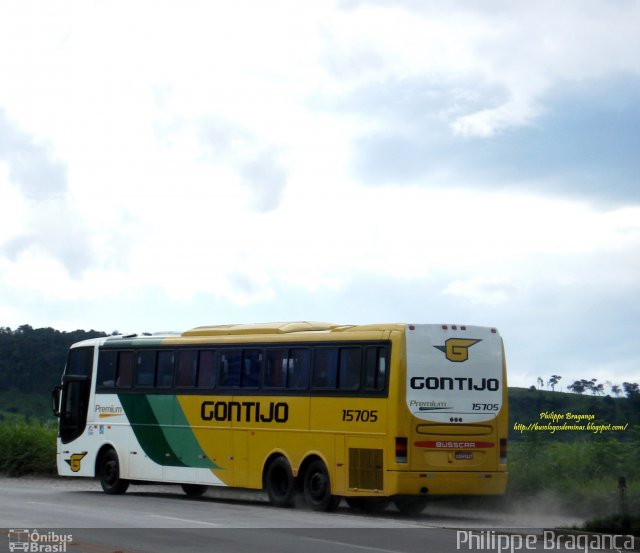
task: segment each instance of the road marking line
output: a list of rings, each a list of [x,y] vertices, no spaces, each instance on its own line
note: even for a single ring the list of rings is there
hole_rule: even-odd
[[[60,503],[47,502],[35,501],[30,501],[26,502],[29,504],[42,505],[51,506],[60,507]],[[65,505],[66,508],[69,505]]]
[[[169,516],[159,515],[148,515],[154,518],[159,518],[178,521],[183,522],[198,524],[215,527],[221,527],[224,525],[219,524],[202,521],[191,519],[187,519]]]
[[[394,550],[382,548],[378,548],[367,546],[354,544],[332,540],[300,536],[302,539],[319,542],[330,544],[337,546],[341,545],[353,548],[362,549],[368,551],[377,551],[383,553],[406,553],[399,550]]]

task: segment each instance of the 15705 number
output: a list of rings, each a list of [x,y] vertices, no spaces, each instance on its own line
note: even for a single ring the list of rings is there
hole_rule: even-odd
[[[498,404],[473,403],[473,410],[476,411],[496,411],[500,408]]]
[[[345,422],[376,422],[378,419],[378,410],[342,410],[342,420]]]

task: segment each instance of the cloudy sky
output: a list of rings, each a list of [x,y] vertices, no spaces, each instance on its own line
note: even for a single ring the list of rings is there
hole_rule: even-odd
[[[464,323],[497,326],[505,339],[512,385],[528,386],[557,373],[565,386],[577,378],[639,382],[640,282],[640,3],[631,0],[432,2],[418,0],[102,2],[7,2],[0,5],[0,325],[129,331],[180,330],[203,324],[281,320],[324,320],[343,323],[394,322]]]

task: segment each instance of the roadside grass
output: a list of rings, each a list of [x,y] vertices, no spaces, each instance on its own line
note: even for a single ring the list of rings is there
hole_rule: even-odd
[[[584,530],[618,533],[624,528],[637,533],[639,524],[637,515],[633,518],[629,513],[640,513],[640,464],[638,460],[640,441],[636,430],[629,440],[620,441],[610,436],[598,436],[571,442],[547,441],[532,439],[509,447],[509,483],[505,500],[507,504],[525,501],[535,502],[537,498],[543,498],[545,504],[565,513],[588,518]],[[624,491],[620,487],[620,477],[624,477]]]
[[[635,536],[640,536],[640,515],[626,515],[613,515],[606,517],[589,520],[584,526],[585,530],[592,532],[604,533],[622,535],[631,534]]]
[[[57,431],[55,423],[45,423],[35,420],[26,420],[17,417],[13,418],[6,418],[0,425],[0,450],[2,454],[0,458],[0,472],[9,476],[20,476],[28,474],[54,474],[56,470],[56,437]]]
[[[15,417],[32,419],[36,419],[42,421],[53,421],[50,394],[46,393],[28,393],[15,389],[0,390],[0,422],[13,419]]]

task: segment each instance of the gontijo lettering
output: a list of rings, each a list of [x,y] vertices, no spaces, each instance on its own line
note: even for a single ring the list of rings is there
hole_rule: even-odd
[[[410,387],[413,389],[446,390],[453,390],[484,391],[482,390],[497,391],[500,387],[500,383],[498,379],[494,378],[488,378],[474,379],[471,377],[436,377],[432,376],[426,377],[421,377],[417,376],[410,379]]]
[[[269,402],[268,407],[262,406],[260,401],[204,401],[201,406],[201,416],[202,420],[207,421],[229,422],[233,421],[238,422],[260,422],[267,423],[271,422],[282,423],[288,422],[289,414],[289,407],[287,403],[283,402]]]

